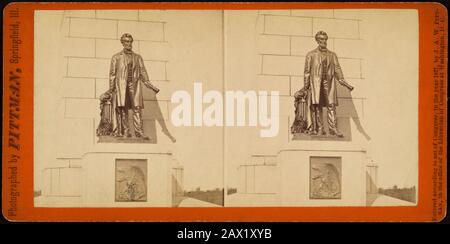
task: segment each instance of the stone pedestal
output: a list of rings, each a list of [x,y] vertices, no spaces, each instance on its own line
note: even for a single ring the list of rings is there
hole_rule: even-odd
[[[83,188],[83,206],[90,207],[170,207],[172,204],[172,153],[164,146],[153,144],[131,144],[123,143],[119,144],[101,143],[97,143],[91,151],[83,155],[81,166],[83,170],[82,176]]]
[[[47,169],[49,177],[49,186],[37,203],[38,206],[61,207],[170,207],[174,204],[173,199],[174,193],[173,184],[181,184],[173,174],[174,161],[171,152],[166,145],[131,143],[97,143],[85,153],[76,158],[66,159],[62,158],[58,159],[61,165],[67,161],[68,166]]]
[[[294,135],[292,140],[285,144],[276,153],[271,155],[263,154],[253,155],[248,163],[239,166],[239,183],[237,194],[228,196],[226,204],[228,206],[325,206],[367,206],[366,185],[367,178],[366,171],[367,162],[366,143],[363,138],[355,138],[351,140],[344,138],[325,136]]]
[[[280,201],[282,206],[366,206],[366,166],[367,162],[366,150],[360,146],[350,142],[338,141],[293,141],[278,153],[278,161],[280,172]]]
[[[92,152],[87,154],[83,158],[83,167],[84,171],[82,176],[84,185],[83,190],[83,205],[91,207],[170,207],[172,204],[171,154],[158,152],[140,153],[120,153]],[[137,194],[142,195],[139,197],[132,197]],[[134,190],[136,193],[129,192]],[[135,168],[135,171],[129,171]]]

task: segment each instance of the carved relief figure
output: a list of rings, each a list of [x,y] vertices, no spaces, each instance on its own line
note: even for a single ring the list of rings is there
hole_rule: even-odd
[[[135,165],[130,165],[125,162],[121,162],[116,165],[116,201],[147,201],[147,196],[146,175],[143,170],[139,167]]]
[[[341,179],[340,170],[338,164],[330,162],[311,162],[310,183],[310,198],[315,199],[341,199]]]

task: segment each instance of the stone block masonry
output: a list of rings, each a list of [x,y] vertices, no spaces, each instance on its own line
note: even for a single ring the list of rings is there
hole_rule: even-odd
[[[169,86],[167,67],[169,58],[169,48],[165,33],[167,22],[166,11],[140,10],[85,10],[81,11],[66,11],[64,17],[67,24],[62,51],[65,70],[62,74],[66,74],[61,81],[62,96],[65,104],[64,118],[97,118],[99,113],[98,102],[98,97],[109,88],[109,73],[111,57],[123,49],[119,39],[123,33],[131,33],[134,39],[133,50],[142,56],[151,81],[164,87]],[[148,100],[147,90],[143,98]],[[165,101],[161,101],[165,110]],[[168,94],[163,94],[166,100]],[[162,112],[167,116],[167,111]]]
[[[278,86],[282,96],[280,107],[287,106],[287,108],[280,108],[280,114],[290,117],[294,115],[293,104],[295,92],[302,88],[304,82],[303,78],[305,59],[308,52],[316,48],[315,34],[320,30],[327,32],[328,36],[328,49],[336,53],[347,81],[355,87],[354,91],[350,93],[338,85],[338,93],[340,104],[338,111],[340,117],[363,117],[363,109],[366,98],[362,87],[365,80],[364,67],[364,47],[361,33],[362,19],[356,11],[325,9],[318,10],[262,10],[258,12],[263,26],[257,38],[257,50],[260,57],[261,67],[258,77],[263,78],[262,86],[266,86],[268,90]]]

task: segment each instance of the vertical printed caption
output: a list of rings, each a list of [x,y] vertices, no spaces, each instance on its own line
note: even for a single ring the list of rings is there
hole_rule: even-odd
[[[432,173],[432,207],[432,220],[436,221],[445,214],[444,179],[444,168],[445,153],[444,142],[446,133],[445,129],[446,121],[446,70],[447,65],[446,63],[447,41],[446,37],[447,33],[445,20],[447,17],[440,9],[436,9],[434,13],[433,32],[433,107],[433,150]]]
[[[6,156],[3,167],[5,180],[7,181],[8,189],[3,190],[9,194],[3,196],[7,202],[4,211],[5,217],[12,217],[17,216],[19,197],[20,197],[18,176],[19,172],[21,146],[20,145],[20,127],[21,97],[22,68],[20,66],[21,57],[19,56],[22,42],[20,38],[20,23],[19,19],[20,13],[18,8],[10,8],[7,12],[6,18],[9,18],[8,25],[4,26],[6,30],[5,35],[5,42],[9,42],[9,48],[6,52],[5,65],[4,70],[6,78],[4,86],[4,98],[7,102],[4,106],[6,110],[4,115],[7,125],[4,130],[7,142],[3,145],[7,150]]]

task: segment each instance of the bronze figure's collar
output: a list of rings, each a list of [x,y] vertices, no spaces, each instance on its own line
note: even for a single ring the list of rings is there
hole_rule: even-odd
[[[134,52],[132,50],[128,51],[124,49],[123,52],[125,54],[131,54]]]

